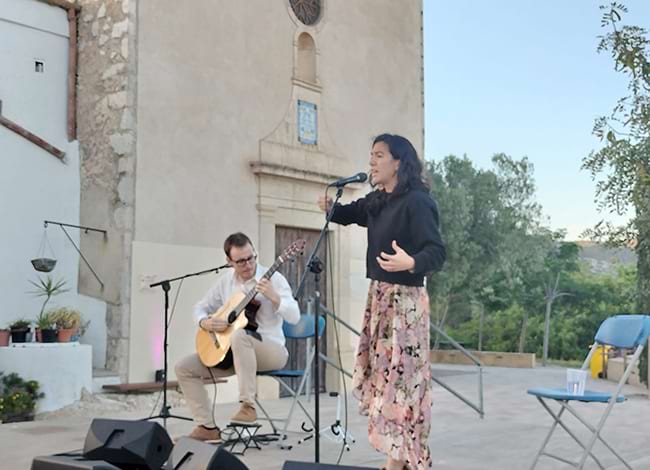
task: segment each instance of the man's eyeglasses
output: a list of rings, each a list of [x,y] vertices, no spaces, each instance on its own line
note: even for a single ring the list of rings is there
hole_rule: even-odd
[[[257,255],[255,254],[245,258],[237,260],[232,260],[233,263],[240,267],[242,267],[249,263],[253,263],[257,260]]]

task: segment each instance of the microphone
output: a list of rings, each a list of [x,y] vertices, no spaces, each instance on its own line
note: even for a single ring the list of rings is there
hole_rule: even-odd
[[[328,187],[335,187],[339,188],[343,187],[348,184],[353,183],[363,183],[368,179],[368,175],[364,172],[360,172],[355,175],[348,177],[340,179],[334,182],[329,184]]]

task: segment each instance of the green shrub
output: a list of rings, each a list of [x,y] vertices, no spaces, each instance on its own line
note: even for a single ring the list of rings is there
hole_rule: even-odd
[[[3,377],[0,371],[0,421],[5,422],[32,421],[37,400],[44,397],[43,393],[39,391],[40,386],[36,380],[25,381],[18,374],[12,373]]]

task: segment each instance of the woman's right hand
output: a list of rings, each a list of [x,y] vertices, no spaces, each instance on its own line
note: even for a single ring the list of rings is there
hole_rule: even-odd
[[[321,210],[327,213],[329,213],[331,209],[333,204],[333,200],[331,198],[323,196],[320,196],[318,200],[318,205]]]

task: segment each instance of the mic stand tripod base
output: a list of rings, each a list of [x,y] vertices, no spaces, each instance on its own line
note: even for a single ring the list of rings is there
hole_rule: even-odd
[[[164,363],[162,388],[163,400],[159,414],[151,417],[145,418],[142,420],[163,419],[163,426],[166,430],[167,419],[173,418],[190,421],[194,421],[192,418],[174,415],[170,413],[170,407],[167,402],[168,374],[168,350],[169,302],[169,291],[171,287],[169,281],[164,281],[160,284],[164,292],[164,332],[163,351]]]
[[[178,281],[182,281],[187,278],[207,274],[213,272],[217,274],[220,270],[231,266],[226,264],[218,267],[173,278],[164,280],[150,285],[151,288],[160,286],[164,292],[164,329],[163,352],[164,363],[163,372],[162,390],[163,394],[163,401],[159,415],[144,418],[143,420],[156,419],[160,418],[163,419],[163,426],[166,430],[166,419],[173,418],[190,421],[194,420],[191,418],[170,414],[171,407],[167,404],[168,372],[168,332],[170,319],[169,318],[169,292],[171,288],[171,282]]]
[[[337,398],[337,405],[336,420],[332,425],[323,427],[319,430],[319,435],[324,436],[333,443],[343,443],[346,451],[351,451],[350,444],[356,443],[356,441],[351,433],[346,429],[341,421],[341,395],[337,392],[330,392],[329,396],[333,398]],[[302,428],[306,432],[311,432],[311,433],[297,442],[299,445],[314,438],[317,434],[311,429],[306,429],[304,422]]]

